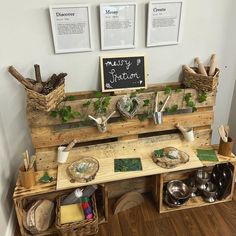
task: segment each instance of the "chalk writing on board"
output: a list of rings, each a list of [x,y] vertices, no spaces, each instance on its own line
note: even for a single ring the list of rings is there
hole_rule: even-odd
[[[103,90],[112,90],[128,88],[132,88],[145,87],[145,75],[144,56],[140,56],[138,57],[106,58],[102,58],[103,82],[104,86]]]

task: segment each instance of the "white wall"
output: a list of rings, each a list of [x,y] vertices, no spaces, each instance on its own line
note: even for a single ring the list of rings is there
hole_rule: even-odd
[[[233,152],[236,153],[236,104],[235,106],[236,102],[236,84],[235,82],[234,92],[231,106],[231,110],[229,120],[230,131],[230,135],[234,141],[234,147]],[[236,63],[235,64],[236,66]]]
[[[114,53],[121,53],[125,51],[100,52],[98,6],[99,2],[110,2],[106,0],[100,1],[89,0],[77,1],[47,0],[41,1],[23,0],[19,1],[7,0],[1,0],[0,17],[0,26],[1,32],[0,43],[0,131],[1,163],[0,167],[1,175],[0,186],[5,186],[0,188],[0,220],[1,232],[5,231],[9,216],[10,208],[9,202],[14,182],[13,178],[17,170],[21,151],[30,145],[30,138],[25,117],[25,96],[24,91],[18,83],[7,74],[7,67],[12,64],[27,77],[33,77],[33,64],[37,63],[41,65],[43,75],[45,79],[52,73],[67,72],[69,75],[66,82],[66,91],[93,90],[98,89],[99,83],[99,55]],[[220,123],[226,123],[228,119],[235,77],[235,51],[236,34],[234,30],[236,18],[234,11],[235,5],[235,0],[185,0],[182,43],[178,45],[145,49],[146,29],[146,20],[147,0],[137,0],[138,6],[138,28],[137,49],[125,50],[126,53],[146,53],[148,61],[149,83],[156,83],[177,81],[183,63],[192,64],[194,56],[198,56],[206,63],[212,53],[217,53],[219,60],[221,82],[220,82],[216,108],[215,127]],[[63,4],[66,3],[92,3],[92,16],[93,38],[95,48],[94,52],[58,55],[54,54],[48,9],[49,4]],[[217,142],[218,138],[215,132],[213,142]]]

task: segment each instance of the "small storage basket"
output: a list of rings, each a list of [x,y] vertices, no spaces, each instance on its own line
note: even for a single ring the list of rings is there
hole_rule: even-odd
[[[92,219],[86,219],[82,221],[75,222],[63,224],[60,223],[60,208],[62,200],[67,196],[62,196],[57,199],[56,219],[55,225],[61,235],[67,234],[68,235],[74,235],[79,236],[92,235],[97,233],[98,231],[98,215],[97,211],[95,194],[93,194],[90,199],[91,199],[92,206],[93,210],[93,215],[94,215]]]
[[[41,94],[37,92],[26,88],[27,96],[27,101],[28,105],[34,109],[35,109],[48,112],[55,108],[65,97],[65,83],[63,79],[63,83],[50,93],[46,95]]]
[[[212,92],[216,90],[218,85],[219,75],[219,70],[217,67],[214,76],[206,76],[199,74],[198,75],[198,68],[194,67],[191,68],[196,72],[197,72],[196,74],[190,72],[183,68],[183,78],[182,82],[185,86],[189,88],[193,88],[199,91],[210,92]],[[209,71],[209,67],[205,67],[205,68],[207,72]]]

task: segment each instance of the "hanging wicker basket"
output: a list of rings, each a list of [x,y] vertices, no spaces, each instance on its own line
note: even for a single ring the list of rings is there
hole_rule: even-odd
[[[54,109],[65,97],[65,83],[64,78],[62,82],[55,90],[54,90],[50,93],[46,95],[41,94],[37,92],[26,88],[27,96],[27,102],[28,106],[34,109],[48,112]]]
[[[199,91],[210,92],[216,91],[218,85],[219,77],[219,70],[217,67],[214,76],[206,76],[199,74],[198,73],[198,68],[196,67],[190,67],[197,73],[195,74],[190,72],[183,68],[183,78],[182,83],[188,88],[193,88]],[[205,67],[205,68],[208,74],[209,68],[210,67]]]

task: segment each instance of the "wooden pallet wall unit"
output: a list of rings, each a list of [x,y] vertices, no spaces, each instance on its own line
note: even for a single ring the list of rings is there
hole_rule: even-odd
[[[172,179],[182,179],[191,174],[195,170],[201,168],[211,168],[215,163],[209,162],[205,163],[200,161],[196,154],[196,147],[207,147],[211,144],[212,126],[214,118],[214,108],[216,96],[216,92],[207,94],[207,100],[202,103],[198,102],[198,92],[193,89],[182,89],[180,83],[168,83],[170,84],[151,85],[146,89],[136,94],[142,104],[145,99],[150,99],[150,109],[154,109],[155,92],[159,92],[159,101],[164,101],[167,96],[164,91],[167,86],[172,88],[172,94],[167,107],[177,104],[179,109],[186,109],[186,103],[183,98],[185,94],[190,93],[197,109],[194,113],[170,114],[163,116],[163,123],[156,126],[151,118],[141,122],[137,117],[130,120],[123,120],[118,111],[108,123],[108,130],[104,133],[100,133],[94,123],[85,125],[80,123],[89,115],[95,115],[93,104],[97,99],[94,92],[67,93],[67,97],[74,96],[75,100],[71,101],[65,101],[65,105],[70,106],[73,110],[81,113],[82,117],[64,123],[58,118],[53,118],[48,113],[34,110],[27,106],[28,121],[31,131],[32,141],[36,152],[37,160],[37,184],[30,189],[21,188],[18,180],[13,197],[16,208],[16,212],[22,235],[30,235],[23,227],[23,216],[28,203],[35,199],[45,198],[54,199],[58,196],[71,191],[75,188],[92,184],[99,184],[98,195],[101,194],[100,208],[99,212],[100,222],[106,222],[108,218],[108,203],[110,198],[116,198],[129,191],[137,191],[141,193],[152,192],[155,204],[161,213],[175,210],[164,205],[162,201],[163,187],[166,182]],[[66,173],[67,166],[74,161],[85,156],[95,157],[99,162],[100,167],[95,179],[87,183],[72,183]],[[150,159],[154,149],[173,146],[181,149],[190,155],[190,161],[173,169],[165,169],[158,166]],[[142,162],[143,170],[131,172],[114,172],[114,159],[122,157],[140,157]],[[58,146],[67,144],[76,138],[79,144],[70,151],[67,163],[58,165],[56,160]],[[182,135],[175,127],[176,122],[187,127],[194,127],[195,140],[192,144],[184,141]],[[124,91],[120,93],[107,93],[103,95],[111,97],[107,113],[108,114],[115,110],[117,101],[124,95]],[[38,180],[46,169],[55,179],[52,183],[46,184],[39,183]],[[183,208],[188,208],[207,205],[203,200],[197,198],[196,202],[190,202]],[[234,166],[235,156],[228,157],[219,156],[219,163],[232,162]],[[38,235],[49,235],[58,231],[53,227],[46,232]],[[146,110],[146,106],[142,106],[138,114],[143,114]],[[92,104],[88,107],[83,106],[90,100]],[[231,194],[225,201],[232,199],[233,184]],[[134,91],[127,91],[127,94]]]
[[[193,89],[183,89],[179,92],[174,92],[174,89],[180,87],[180,84],[176,83],[170,84],[152,86],[136,96],[142,101],[145,99],[150,99],[150,106],[154,108],[154,99],[156,90],[159,92],[159,101],[164,101],[167,96],[164,91],[160,91],[159,90],[164,89],[165,85],[173,88],[173,92],[167,106],[168,108],[177,103],[179,109],[186,108],[186,104],[183,98],[185,93],[191,93],[194,101],[196,105],[197,111],[193,113],[186,114],[168,115],[164,116],[164,122],[160,125],[155,125],[152,119],[140,121],[136,118],[129,120],[123,120],[118,112],[114,116],[108,126],[108,131],[105,133],[100,133],[96,128],[95,124],[78,128],[77,125],[81,120],[81,118],[71,120],[64,125],[59,118],[54,118],[45,113],[28,108],[27,114],[29,125],[31,129],[32,141],[37,153],[38,161],[38,168],[46,162],[49,168],[51,168],[53,164],[41,157],[40,152],[56,149],[60,145],[67,144],[76,138],[80,145],[87,145],[88,142],[97,142],[104,143],[107,139],[122,140],[128,137],[130,138],[147,134],[164,131],[171,132],[176,131],[175,124],[180,123],[184,126],[194,127],[195,130],[208,129],[210,134],[214,116],[213,107],[215,103],[215,93],[209,93],[206,101],[200,104],[197,100],[198,93]],[[68,96],[74,95],[76,100],[64,102],[66,105],[71,106],[72,109],[86,115],[95,115],[93,105],[91,105],[88,109],[83,107],[83,104],[89,101],[96,102],[95,93],[93,92],[84,92],[78,93],[68,94]],[[106,94],[111,96],[110,104],[107,110],[107,115],[115,109],[117,101],[124,95],[119,95]],[[143,114],[146,108],[141,106],[139,114]]]

